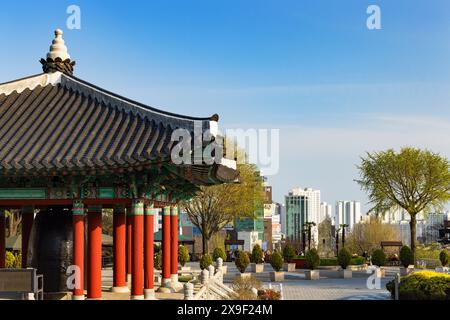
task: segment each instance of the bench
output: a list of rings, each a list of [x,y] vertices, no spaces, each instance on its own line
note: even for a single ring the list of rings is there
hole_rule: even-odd
[[[43,275],[37,275],[37,269],[28,268],[26,269],[0,269],[0,293],[6,293],[10,294],[15,293],[20,293],[24,295],[30,293],[34,293],[35,299],[38,300],[43,300]]]

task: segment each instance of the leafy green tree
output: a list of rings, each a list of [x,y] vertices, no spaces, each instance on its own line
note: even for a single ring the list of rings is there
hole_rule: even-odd
[[[397,152],[392,149],[385,151],[370,153],[361,159],[361,163],[359,167],[360,175],[360,180],[357,180],[363,190],[368,192],[369,199],[373,206],[371,210],[377,214],[383,214],[391,208],[404,208],[410,216],[411,249],[413,253],[413,261],[415,261],[416,243],[416,227],[417,215],[421,212],[426,213],[433,209],[440,210],[450,199],[450,164],[446,158],[427,150],[406,147]]]
[[[255,212],[263,206],[263,181],[256,166],[249,164],[238,164],[237,168],[239,172],[239,183],[230,183],[211,186],[201,187],[194,197],[189,201],[183,201],[182,206],[186,211],[192,223],[200,230],[202,237],[203,254],[209,253],[208,241],[226,225],[232,222],[235,218],[244,217],[253,217]]]

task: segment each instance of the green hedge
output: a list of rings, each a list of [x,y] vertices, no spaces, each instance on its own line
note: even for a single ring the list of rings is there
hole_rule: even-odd
[[[418,271],[401,278],[399,289],[399,300],[450,300],[450,275],[429,271]],[[393,299],[395,295],[394,279],[386,284],[386,288],[390,292]]]
[[[337,258],[322,258],[320,262],[320,266],[339,266]],[[361,265],[365,263],[366,262],[364,257],[359,256],[357,257],[352,257],[352,258],[349,265]]]

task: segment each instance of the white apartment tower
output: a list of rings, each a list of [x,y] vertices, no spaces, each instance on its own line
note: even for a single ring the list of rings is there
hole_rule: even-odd
[[[348,230],[352,229],[355,223],[362,222],[361,205],[359,201],[337,201],[336,206],[334,224],[335,222],[335,226],[339,226],[341,224],[347,224],[349,229]]]
[[[305,196],[308,203],[306,216],[308,221],[315,222],[317,225],[324,220],[321,218],[321,197],[320,190],[314,190],[311,188],[302,188],[298,187],[293,189],[289,194],[289,196]]]

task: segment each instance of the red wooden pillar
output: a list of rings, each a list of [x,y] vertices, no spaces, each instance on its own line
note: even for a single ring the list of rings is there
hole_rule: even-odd
[[[84,265],[85,243],[85,212],[84,207],[82,201],[75,201],[73,205],[72,211],[73,217],[73,263],[76,267],[75,272],[75,279],[73,293],[72,299],[76,300],[84,300]]]
[[[160,292],[171,292],[170,288],[171,262],[170,263],[171,255],[171,251],[170,249],[171,245],[170,240],[171,242],[170,229],[170,206],[166,206],[163,211],[162,224],[162,258],[163,262],[162,271],[162,283],[159,289]]]
[[[5,213],[4,209],[0,209],[0,268],[5,268],[6,261],[6,257],[5,230]]]
[[[131,280],[132,284],[131,291],[131,300],[139,300],[144,299],[144,281],[143,277],[144,261],[144,249],[143,245],[144,239],[144,204],[142,200],[134,200],[132,206],[132,276]]]
[[[127,206],[126,211],[126,279],[127,283],[131,282],[132,256],[132,208]]]
[[[125,207],[122,205],[118,205],[114,207],[113,218],[113,247],[114,255],[113,282],[113,286],[111,289],[112,292],[116,292],[125,293],[129,292],[126,281],[126,224]]]
[[[25,206],[23,207],[22,208],[22,249],[21,253],[22,255],[22,268],[26,268],[27,266],[27,261],[29,242],[31,232],[33,224],[34,218],[34,207],[32,206]]]
[[[171,235],[171,286],[175,289],[180,289],[180,283],[178,283],[178,208],[174,205],[171,209],[170,223]]]
[[[153,204],[145,206],[144,227],[144,297],[146,300],[155,299],[154,286],[154,211]]]
[[[101,299],[102,293],[101,289],[102,279],[101,270],[102,272],[102,213],[101,206],[90,206],[88,209],[88,270],[87,297],[89,299]]]

